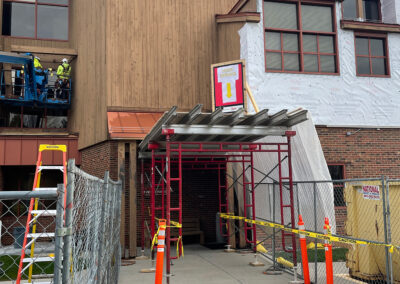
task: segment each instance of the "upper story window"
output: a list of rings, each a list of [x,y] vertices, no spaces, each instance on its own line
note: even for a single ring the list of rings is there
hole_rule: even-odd
[[[337,44],[336,25],[334,19],[335,12],[333,3],[321,4],[316,4],[321,2],[299,0],[297,1],[264,1],[265,55],[267,72],[282,72],[320,74],[338,74]]]
[[[356,66],[358,76],[389,77],[389,70],[387,40],[387,34],[368,34],[356,33],[355,36]]]
[[[343,14],[343,19],[357,19],[357,18],[369,21],[381,21],[380,4],[380,0],[344,0],[342,4]]]
[[[2,35],[7,36],[41,39],[56,40],[68,40],[68,26],[69,0],[3,0],[3,10]]]

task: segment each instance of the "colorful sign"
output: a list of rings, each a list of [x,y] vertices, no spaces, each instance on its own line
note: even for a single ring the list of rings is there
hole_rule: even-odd
[[[362,191],[364,199],[375,200],[380,200],[380,193],[379,186],[374,186],[368,185],[366,186],[362,186]]]
[[[222,107],[224,112],[231,112],[235,111],[240,108],[244,108],[244,78],[243,74],[244,66],[244,61],[234,61],[230,62],[222,63],[212,65],[213,101],[213,111],[217,108]]]

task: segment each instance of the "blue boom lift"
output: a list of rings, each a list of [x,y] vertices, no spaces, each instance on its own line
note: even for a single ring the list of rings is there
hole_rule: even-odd
[[[71,101],[71,79],[68,79],[69,83],[67,88],[60,89],[56,84],[57,79],[53,72],[48,70],[43,70],[39,72],[34,67],[34,56],[30,54],[18,54],[0,51],[0,63],[3,63],[3,68],[0,75],[0,102],[2,102],[16,106],[31,106],[47,108],[56,108],[69,109]],[[5,66],[12,66],[11,69],[5,69]]]

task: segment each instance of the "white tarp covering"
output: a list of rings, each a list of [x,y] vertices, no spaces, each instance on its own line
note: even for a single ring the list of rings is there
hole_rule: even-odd
[[[329,172],[315,127],[309,114],[309,120],[293,127],[297,134],[292,139],[292,157],[293,181],[327,181],[331,180]],[[310,182],[305,184],[299,184],[294,187],[295,218],[296,226],[298,221],[298,211],[302,214],[307,229],[312,230],[316,230],[322,232],[324,223],[324,217],[328,217],[332,227],[332,233],[336,233],[336,226],[334,208],[334,195],[332,183],[316,184],[316,209],[314,209],[314,187]],[[256,203],[256,217],[268,220],[273,220],[273,194],[275,194],[275,221],[281,223],[280,194],[279,187],[270,185],[264,183],[270,183],[274,180],[279,182],[279,172],[277,167],[278,161],[278,153],[256,153],[254,157],[255,181],[256,185],[262,181],[255,189]],[[286,137],[267,137],[257,142],[269,143],[286,142]],[[285,225],[289,225],[290,221],[289,209],[287,207],[284,211],[284,221]],[[289,190],[283,189],[283,198],[284,204],[289,204]],[[288,177],[287,166],[287,159],[284,159],[282,165],[283,176]],[[240,165],[235,164],[234,168],[235,176],[240,176],[242,169]],[[245,175],[248,182],[250,179],[250,170],[248,168]],[[239,198],[239,203],[242,207],[241,197],[241,193],[237,191],[237,195]],[[314,216],[317,217],[317,227],[314,229]],[[267,173],[270,173],[269,178],[263,179]],[[287,155],[283,153],[280,158],[282,159]]]
[[[340,75],[322,75],[279,73],[265,72],[264,37],[263,19],[258,23],[246,23],[239,32],[241,48],[240,52],[241,58],[246,61],[246,68],[247,80],[257,103],[260,109],[267,108],[273,113],[285,109],[294,109],[300,107],[308,110],[312,113],[315,124],[320,125],[340,126],[395,127],[400,126],[400,113],[398,109],[400,102],[400,48],[400,34],[394,33],[388,33],[389,63],[391,72],[391,76],[387,78],[371,77],[361,77],[356,75],[356,67],[354,41],[354,31],[340,29],[341,9],[341,2],[336,2],[336,17],[340,71]],[[394,14],[388,11],[394,7],[400,16],[400,0],[395,3],[391,0],[387,4],[384,0],[384,16],[393,21]],[[263,0],[258,0],[258,10],[263,18],[262,6]]]

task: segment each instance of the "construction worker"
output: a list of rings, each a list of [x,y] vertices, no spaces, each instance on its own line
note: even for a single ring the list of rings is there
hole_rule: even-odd
[[[41,70],[42,72],[43,68],[40,62],[40,58],[38,56],[34,56],[34,66],[35,70]]]
[[[71,67],[68,62],[68,61],[65,57],[63,60],[62,58],[62,63],[58,66],[57,71],[57,78],[58,76],[57,85],[57,89],[56,94],[60,94],[60,87],[61,89],[61,98],[66,100],[67,96],[69,87],[70,87],[69,82],[71,71]]]
[[[36,76],[37,91],[39,95],[40,94],[42,90],[44,77],[45,73],[44,74],[43,68],[41,64],[40,59],[38,56],[34,56],[34,68]]]

